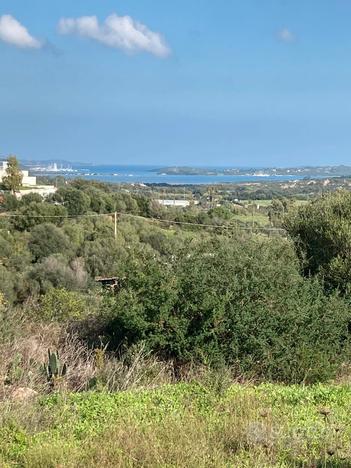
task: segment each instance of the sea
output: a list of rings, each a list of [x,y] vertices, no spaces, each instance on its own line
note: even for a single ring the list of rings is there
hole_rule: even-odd
[[[304,176],[294,175],[246,175],[244,174],[236,175],[168,175],[159,173],[161,167],[136,165],[80,165],[76,163],[72,168],[59,167],[55,170],[47,170],[43,167],[39,169],[33,167],[30,172],[36,175],[45,175],[53,177],[61,175],[67,178],[81,178],[89,180],[98,180],[103,182],[107,182],[137,184],[157,184],[180,185],[200,185],[202,184],[211,185],[227,183],[237,183],[279,181],[299,180],[304,178]]]

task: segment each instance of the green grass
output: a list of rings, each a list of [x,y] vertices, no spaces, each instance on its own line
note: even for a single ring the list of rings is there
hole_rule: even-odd
[[[262,207],[268,207],[272,205],[273,199],[266,199],[268,200],[262,199],[263,200],[257,199],[253,199],[255,200],[246,200],[242,202],[245,206],[254,205],[258,205]],[[300,199],[295,197],[291,200],[293,200],[294,204],[298,206],[303,205],[309,203],[309,200],[304,199]]]
[[[263,385],[255,387],[234,385],[226,389],[201,386],[197,384],[166,385],[160,389],[111,394],[101,393],[59,394],[41,398],[36,402],[29,404],[2,403],[0,422],[0,466],[40,467],[131,466],[167,466],[260,467],[317,466],[344,467],[351,466],[351,390],[346,386],[325,386],[321,385],[310,387]]]
[[[255,211],[253,215],[249,212],[241,214],[237,214],[233,215],[232,219],[239,222],[245,223],[249,225],[251,225],[253,222],[255,226],[265,227],[269,226],[269,220],[268,216],[262,213]]]
[[[246,200],[242,202],[245,206],[253,205],[255,206],[257,205],[267,207],[271,205],[272,203],[272,199],[266,199],[268,200],[261,199],[263,200],[256,199],[254,200]]]

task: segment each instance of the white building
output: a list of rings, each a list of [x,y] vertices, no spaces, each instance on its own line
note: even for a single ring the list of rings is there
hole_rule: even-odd
[[[35,176],[29,176],[29,172],[25,170],[21,170],[23,177],[22,182],[22,186],[15,194],[18,199],[21,199],[23,195],[31,193],[36,193],[44,197],[45,197],[56,192],[57,188],[52,185],[37,185],[37,181]],[[0,161],[0,184],[2,180],[7,174],[6,171],[8,165],[7,161]]]
[[[32,176],[29,176],[29,175],[28,171],[24,170],[21,171],[23,176],[22,182],[23,186],[29,186],[31,187],[36,186],[36,177]],[[1,162],[0,163],[0,182],[1,182],[3,178],[7,175],[6,172],[8,165],[7,161],[3,161]]]
[[[165,206],[178,207],[182,207],[184,208],[190,206],[191,202],[188,200],[167,199],[166,199],[158,199],[157,202],[161,205]],[[193,204],[198,204],[198,201],[192,201]]]
[[[58,189],[54,186],[48,185],[45,185],[41,186],[37,186],[22,190],[21,189],[17,192],[16,193],[16,197],[17,199],[21,199],[24,195],[26,195],[30,193],[36,193],[45,198],[46,197],[50,195],[55,193]]]

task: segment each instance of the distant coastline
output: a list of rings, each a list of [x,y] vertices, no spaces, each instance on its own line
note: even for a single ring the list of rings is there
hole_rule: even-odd
[[[351,177],[351,166],[337,166],[299,167],[281,168],[277,167],[263,168],[252,168],[228,167],[224,168],[175,166],[161,167],[146,165],[103,165],[79,163],[74,163],[69,161],[51,160],[49,161],[21,161],[22,167],[29,171],[32,175],[40,176],[57,177],[63,176],[67,179],[76,178],[105,182],[135,184],[188,185],[214,185],[230,183],[242,184],[249,183],[258,183],[279,182],[309,179],[323,179],[339,177]]]
[[[316,177],[321,176],[325,177],[350,176],[351,174],[351,166],[339,165],[341,166],[323,166],[311,167],[313,166],[282,168],[277,167],[255,168],[208,168],[180,166],[172,166],[149,170],[152,172],[158,171],[156,172],[160,175],[186,175],[193,176],[197,175],[216,176],[224,176],[228,175],[239,176],[267,177],[282,176]]]

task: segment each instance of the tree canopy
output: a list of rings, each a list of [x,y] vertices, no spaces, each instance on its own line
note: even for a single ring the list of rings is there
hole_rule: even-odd
[[[343,190],[321,197],[306,205],[298,207],[287,216],[284,223],[285,227],[295,243],[297,251],[300,257],[305,275],[318,275],[324,282],[327,289],[331,290],[338,289],[345,294],[350,294],[351,290],[351,193]]]
[[[12,192],[13,193],[17,191],[21,187],[22,183],[23,175],[20,169],[19,162],[15,156],[10,156],[7,161],[8,165],[6,171],[6,176],[2,180],[2,185],[4,189]]]

